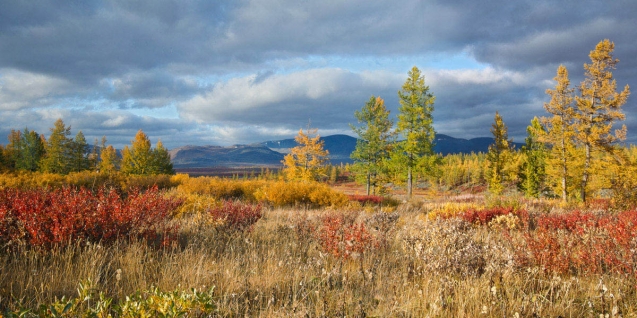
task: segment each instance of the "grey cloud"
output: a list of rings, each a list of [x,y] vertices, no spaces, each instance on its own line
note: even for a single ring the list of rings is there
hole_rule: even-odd
[[[543,92],[554,85],[551,80],[559,63],[568,66],[574,87],[580,83],[589,51],[604,37],[616,42],[615,56],[622,60],[614,73],[619,86],[637,86],[637,47],[633,43],[637,33],[634,23],[637,2],[632,0],[599,1],[499,0],[410,0],[399,3],[383,1],[345,1],[249,0],[235,1],[119,0],[46,2],[5,1],[0,12],[0,127],[37,125],[46,130],[59,116],[94,136],[111,135],[120,143],[128,143],[139,127],[169,143],[221,143],[225,140],[243,142],[292,135],[309,120],[322,130],[347,132],[355,110],[359,109],[371,95],[380,95],[395,116],[398,106],[396,95],[408,72],[390,64],[394,59],[424,64],[433,56],[455,55],[462,51],[483,64],[480,70],[449,72],[422,69],[436,98],[435,124],[437,131],[459,137],[487,136],[496,109],[503,115],[512,136],[523,136],[531,117],[542,114],[542,103],[548,99]],[[177,105],[181,118],[163,119],[132,115],[139,108],[158,110],[168,105]],[[632,97],[625,107],[630,136],[637,127]],[[358,68],[345,66],[349,61],[360,62]],[[343,61],[337,66],[330,64],[335,60]]]
[[[21,130],[26,127],[48,137],[55,121],[61,117],[68,128],[70,125],[72,136],[81,130],[91,145],[94,139],[101,140],[102,136],[107,136],[108,143],[120,148],[130,143],[140,128],[155,142],[159,139],[168,147],[176,147],[186,143],[195,129],[191,123],[184,121],[137,116],[125,111],[112,111],[100,112],[80,110],[58,109],[43,109],[35,111],[22,110],[16,111],[0,111],[0,143],[4,144],[11,129]],[[25,123],[17,127],[16,123]]]
[[[269,125],[286,123],[290,126],[304,126],[309,119],[315,124],[326,128],[345,127],[352,121],[353,112],[361,107],[370,95],[397,95],[395,89],[400,86],[398,77],[392,74],[380,72],[375,73],[359,74],[339,69],[316,69],[281,75],[272,75],[258,82],[254,81],[259,76],[252,76],[236,79],[217,85],[209,91],[181,104],[179,108],[182,117],[205,122],[216,122],[231,121],[259,125]]]

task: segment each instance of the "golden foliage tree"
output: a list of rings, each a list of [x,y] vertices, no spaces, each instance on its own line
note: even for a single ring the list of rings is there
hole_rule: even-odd
[[[611,72],[619,61],[613,57],[614,43],[606,39],[597,44],[596,48],[588,54],[591,60],[591,64],[584,64],[585,74],[585,79],[580,86],[580,96],[575,97],[577,110],[574,117],[575,137],[576,141],[584,147],[585,157],[580,189],[582,201],[586,202],[587,188],[590,176],[604,169],[603,164],[612,161],[608,160],[599,160],[600,156],[595,155],[596,152],[611,154],[616,153],[615,143],[626,138],[626,125],[612,132],[613,127],[617,122],[626,119],[621,107],[625,104],[630,93],[629,87],[627,84],[622,92],[617,92],[617,84]]]
[[[112,145],[102,148],[100,155],[100,160],[98,166],[99,171],[107,174],[111,174],[117,171],[119,164],[119,159],[117,155],[116,150]]]
[[[563,201],[567,201],[569,185],[573,178],[573,172],[571,168],[576,164],[576,150],[573,140],[575,132],[573,128],[575,109],[573,104],[574,100],[574,89],[570,87],[570,81],[568,75],[568,71],[565,66],[560,65],[557,70],[557,76],[553,79],[557,82],[554,90],[549,89],[545,92],[552,97],[550,102],[544,104],[545,110],[553,117],[542,117],[541,122],[544,128],[544,132],[539,132],[539,140],[549,145],[550,151],[547,160],[547,173],[549,177],[555,181],[551,183],[554,190],[560,193]]]
[[[134,140],[131,141],[131,147],[126,146],[122,151],[122,155],[121,172],[128,174],[146,175],[151,174],[153,159],[151,148],[151,143],[147,135],[140,129],[137,133]]]
[[[284,166],[283,172],[287,180],[296,180],[315,181],[326,176],[326,164],[330,153],[324,149],[324,143],[317,133],[317,129],[310,129],[309,126],[305,133],[301,128],[295,139],[297,146],[292,148],[289,153],[284,158],[283,162]],[[313,137],[310,135],[316,135]]]

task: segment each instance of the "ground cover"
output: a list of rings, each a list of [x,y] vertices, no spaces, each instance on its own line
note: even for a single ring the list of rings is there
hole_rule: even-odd
[[[236,316],[443,316],[452,317],[551,316],[631,316],[637,314],[637,211],[628,209],[616,210],[604,200],[593,201],[589,206],[566,205],[550,200],[527,199],[512,193],[498,197],[467,191],[425,192],[415,200],[403,203],[392,200],[379,204],[377,197],[365,198],[350,184],[352,192],[345,200],[321,186],[303,188],[266,181],[229,181],[176,176],[170,181],[179,186],[160,191],[151,187],[136,194],[119,188],[111,200],[131,210],[148,211],[136,198],[146,196],[170,213],[155,213],[156,235],[171,230],[171,236],[136,235],[134,231],[115,239],[97,239],[85,233],[46,244],[35,244],[9,202],[19,194],[10,188],[3,197],[0,266],[0,310],[4,315],[43,316]],[[83,194],[95,202],[108,197],[109,191],[61,189],[62,195],[73,198]],[[307,194],[307,202],[294,195],[276,196],[280,201],[268,200],[263,191],[275,190],[286,193],[298,190]],[[41,222],[65,217],[65,213],[39,214]],[[308,195],[314,192],[339,199],[312,201]],[[92,206],[75,217],[99,210],[104,204]],[[90,234],[94,227],[80,226]]]

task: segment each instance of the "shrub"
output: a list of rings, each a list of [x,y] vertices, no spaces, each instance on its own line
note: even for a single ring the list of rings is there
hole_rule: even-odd
[[[361,203],[363,205],[370,204],[375,205],[379,205],[383,203],[384,198],[380,196],[372,195],[349,195],[349,200]]]
[[[210,215],[214,223],[220,228],[226,230],[242,232],[247,230],[250,231],[252,227],[262,216],[262,209],[261,205],[253,205],[232,201],[225,201],[222,205],[214,207],[209,210]]]
[[[479,206],[474,203],[456,202],[447,202],[443,204],[434,208],[427,215],[428,220],[434,220],[438,218],[446,219],[456,217],[461,214],[468,210],[478,209],[476,208]]]
[[[346,259],[354,256],[361,257],[370,250],[378,246],[378,242],[374,236],[369,233],[367,226],[363,223],[355,223],[355,215],[335,214],[330,214],[325,216],[321,219],[318,234],[318,240],[321,248],[324,252],[328,253],[337,258]]]
[[[345,194],[335,191],[325,184],[314,182],[290,182],[279,181],[275,182],[269,182],[261,188],[255,193],[255,197],[259,200],[279,207],[284,206],[293,206],[304,205],[308,207],[339,207],[346,206],[348,202],[348,198]]]
[[[67,187],[58,189],[40,190],[0,189],[0,243],[11,245],[16,244],[24,244],[29,246],[50,248],[54,246],[62,246],[78,241],[86,241],[98,243],[109,243],[121,238],[155,240],[162,237],[164,245],[169,242],[176,228],[169,224],[172,211],[180,205],[181,201],[163,197],[156,186],[147,191],[131,190],[125,197],[118,194],[116,190],[101,188],[95,193],[85,188],[74,188]]]
[[[499,216],[509,215],[514,213],[513,208],[495,207],[496,208],[480,209],[478,210],[472,209],[465,211],[461,216],[461,218],[468,222],[472,224],[486,225],[490,223],[493,219]]]
[[[611,272],[637,275],[637,254],[635,250],[637,246],[637,211],[627,211],[614,215],[596,215],[592,213],[583,213],[578,210],[558,215],[544,215],[539,217],[537,221],[537,230],[525,233],[525,246],[518,249],[518,256],[522,261],[537,265],[550,272],[561,273],[607,273]]]

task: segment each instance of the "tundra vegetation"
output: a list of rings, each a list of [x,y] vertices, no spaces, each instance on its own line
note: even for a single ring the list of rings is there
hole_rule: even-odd
[[[548,90],[551,100],[545,106],[551,117],[533,119],[523,149],[511,149],[503,118],[497,113],[492,129],[496,141],[487,153],[438,156],[425,150],[411,169],[413,190],[401,188],[409,179],[407,138],[395,142],[381,97],[373,96],[356,115],[360,125],[355,131],[360,137],[353,167],[331,168],[303,159],[308,146],[319,156],[326,155],[313,133],[301,131],[299,147],[285,163],[293,172],[259,174],[242,180],[173,174],[161,143],[153,149],[141,130],[120,159],[106,142],[90,150],[80,133],[74,139],[60,119],[48,139],[27,129],[12,132],[1,152],[4,172],[0,176],[0,315],[10,317],[269,316],[403,316],[484,317],[632,316],[637,314],[637,214],[635,193],[637,148],[618,146],[624,129],[609,137],[609,121],[599,127],[579,123],[584,101],[613,114],[600,117],[620,119],[619,109],[629,90],[597,100],[588,96],[589,82],[582,84],[582,96],[572,98],[564,66],[558,69],[556,90]],[[612,43],[603,40],[590,55],[598,58]],[[582,130],[599,133],[586,142]],[[408,76],[415,81],[421,77],[414,67]],[[428,130],[419,135],[427,141],[434,132]],[[610,109],[600,106],[618,96]],[[434,101],[427,89],[424,100]],[[589,116],[598,116],[588,107]]]

